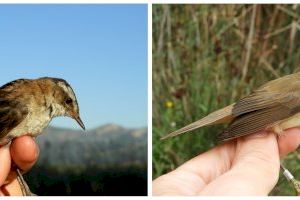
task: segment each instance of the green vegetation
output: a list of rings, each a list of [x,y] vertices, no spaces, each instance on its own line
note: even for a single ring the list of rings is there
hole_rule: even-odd
[[[215,110],[223,107],[250,93],[253,89],[270,80],[299,70],[300,64],[300,6],[294,5],[153,5],[153,178],[170,171],[189,159],[215,146],[215,136],[224,127],[220,126],[205,127],[184,135],[164,141],[159,141],[160,137],[202,117]],[[286,157],[284,163],[300,180],[300,155],[298,151]],[[294,190],[284,178],[280,177],[279,182],[270,195],[295,195]]]
[[[81,168],[76,166],[71,166],[62,168],[56,167],[50,167],[43,165],[33,166],[35,167],[29,173],[24,176],[32,192],[40,196],[67,196],[65,195],[79,196],[143,196],[147,195],[147,164],[136,164],[132,163],[125,166],[102,166],[96,165],[85,168]]]
[[[86,195],[127,196],[134,196],[147,195],[147,128],[133,129],[126,128],[113,124],[108,124],[91,130],[83,131],[53,127],[46,128],[43,135],[36,139],[40,149],[39,159],[33,168],[24,177],[33,192],[41,196],[50,195],[48,196],[59,195]]]

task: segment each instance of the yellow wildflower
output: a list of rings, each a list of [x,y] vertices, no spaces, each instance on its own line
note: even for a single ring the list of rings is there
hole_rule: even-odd
[[[168,108],[172,108],[174,105],[172,101],[166,101],[165,106]]]

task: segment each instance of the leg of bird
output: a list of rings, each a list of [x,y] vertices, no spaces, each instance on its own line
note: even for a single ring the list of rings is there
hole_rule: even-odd
[[[21,174],[19,170],[20,169],[16,169],[17,175],[17,180],[20,186],[22,193],[23,196],[26,196],[26,192],[25,187],[23,180],[20,175]]]
[[[292,183],[294,188],[297,193],[298,196],[300,196],[300,182],[294,178],[294,177],[290,172],[290,171],[283,166],[281,162],[280,165],[280,166],[283,171],[283,174],[288,181]]]
[[[32,193],[29,187],[23,177],[23,176],[18,168],[16,168],[17,175],[17,179],[20,185],[22,191],[22,195],[25,196],[37,196],[33,193]]]
[[[280,137],[284,132],[284,130],[295,127],[299,127],[300,125],[300,114],[297,114],[288,119],[275,123],[277,124],[272,125],[269,130],[273,131],[277,136],[278,137]],[[282,164],[282,162],[280,162],[280,166],[283,171],[283,175],[285,176],[288,181],[292,183],[294,188],[297,193],[298,196],[300,196],[300,182],[294,178],[294,177],[289,170],[285,168]]]
[[[37,196],[36,194],[32,193],[27,183],[24,179],[22,174],[19,168],[16,165],[17,179],[22,191],[22,195],[25,196]],[[33,137],[34,139],[37,137]]]

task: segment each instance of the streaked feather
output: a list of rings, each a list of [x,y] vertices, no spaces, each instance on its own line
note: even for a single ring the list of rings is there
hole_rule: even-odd
[[[255,111],[242,115],[236,118],[222,133],[218,135],[218,139],[217,137],[218,142],[222,142],[230,140],[239,137],[247,135],[258,132],[258,131],[262,130],[269,125],[273,123],[288,117],[290,116],[291,111],[288,107],[284,106],[280,106],[278,107],[268,108]]]
[[[0,140],[6,136],[10,131],[18,125],[24,120],[28,113],[28,110],[27,106],[15,99],[7,98],[10,94],[10,92],[5,92],[0,89],[0,97],[1,95],[0,102]]]

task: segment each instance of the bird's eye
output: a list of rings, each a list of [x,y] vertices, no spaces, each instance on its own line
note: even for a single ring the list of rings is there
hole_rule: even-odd
[[[71,104],[72,103],[72,99],[70,98],[69,97],[66,101],[66,104]]]

